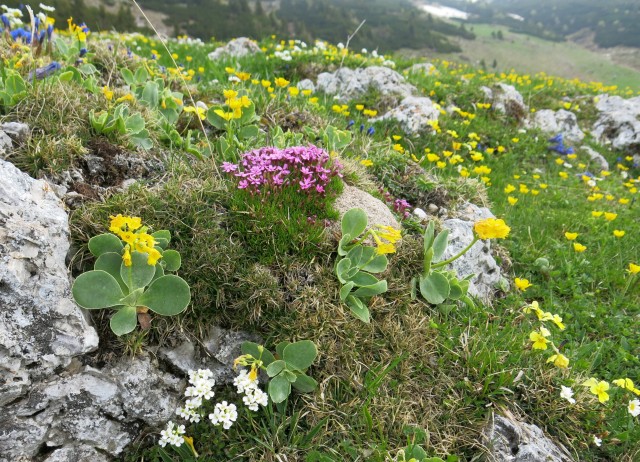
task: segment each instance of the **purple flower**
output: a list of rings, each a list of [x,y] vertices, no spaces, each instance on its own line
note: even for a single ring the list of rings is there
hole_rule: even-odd
[[[235,171],[237,171],[238,167],[237,165],[229,162],[223,162],[222,169],[224,172],[229,173]]]

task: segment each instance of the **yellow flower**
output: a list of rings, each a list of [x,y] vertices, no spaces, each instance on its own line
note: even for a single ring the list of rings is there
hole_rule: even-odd
[[[436,164],[437,167],[441,169],[444,169],[447,165],[447,163],[442,161],[438,161]]]
[[[567,357],[560,353],[551,356],[547,361],[547,363],[553,362],[554,365],[560,368],[567,368],[569,364],[569,360]]]
[[[396,141],[400,141],[398,140],[402,139],[402,136],[398,135],[392,135],[393,140]]]
[[[148,250],[148,258],[147,263],[148,265],[155,266],[157,262],[162,256],[162,254],[157,250],[153,248],[149,249]]]
[[[567,179],[569,175],[566,172],[562,171],[563,172],[559,172],[559,176],[563,179]]]
[[[233,112],[226,112],[220,109],[217,109],[213,112],[225,120],[229,121],[230,120],[235,117]]]
[[[523,311],[525,314],[529,314],[533,312],[537,314],[539,319],[541,317],[542,311],[539,306],[539,303],[536,301],[532,301],[532,303],[523,307]]]
[[[360,164],[366,167],[369,167],[373,165],[373,162],[371,160],[367,159],[360,161]]]
[[[398,230],[390,226],[382,225],[377,225],[378,231],[377,229],[376,233],[380,238],[384,239],[393,244],[401,239],[401,234],[400,230]]]
[[[518,202],[518,198],[512,197],[513,196],[508,196],[507,201],[508,199],[509,204],[513,206],[514,205]]]
[[[402,153],[404,152],[404,147],[401,145],[397,143],[392,146],[392,149],[397,152]]]
[[[601,217],[603,214],[603,212],[601,211],[595,211],[595,210],[591,212],[592,217],[597,218]]]
[[[620,204],[625,205],[629,203],[630,201],[629,199],[625,198],[620,198],[618,201]]]
[[[573,245],[575,251],[579,253],[583,252],[585,251],[587,247],[579,243],[575,242]]]
[[[514,280],[517,289],[523,291],[523,292],[527,290],[528,288],[532,286],[532,285],[527,279],[523,278],[517,278],[517,276]]]
[[[377,110],[364,109],[362,112],[364,116],[371,117],[375,117],[377,114]]]
[[[279,77],[274,80],[275,85],[282,88],[286,87],[290,82],[287,80],[281,77]]]
[[[128,244],[126,247],[125,245],[124,253],[122,257],[124,265],[128,267],[132,265],[131,255],[130,252],[130,248]]]
[[[578,237],[579,233],[565,232],[565,234],[564,234],[567,240],[573,241],[574,240]]]
[[[635,390],[635,386],[633,381],[631,379],[627,378],[622,378],[624,379],[617,379],[612,381],[612,383],[622,388],[624,388],[628,390],[633,392]]]
[[[617,230],[617,229],[613,231],[613,235],[618,238],[620,238],[624,236],[625,235],[625,231],[623,230]]]
[[[543,190],[548,188],[548,185],[544,183],[540,183],[539,185],[540,189],[544,189]]]
[[[629,267],[628,272],[632,274],[636,274],[640,273],[640,265],[637,265],[633,263],[629,263]]]
[[[440,160],[440,158],[437,154],[429,153],[427,155],[427,160],[430,162],[436,162]]]
[[[235,98],[238,96],[238,92],[234,90],[230,89],[226,89],[228,90],[223,90],[223,95],[226,100],[230,100]]]
[[[248,376],[250,380],[255,381],[257,378],[258,374],[258,370],[255,362],[251,365],[251,369],[250,372]]]
[[[231,67],[225,67],[225,72],[231,74],[235,73],[235,69]]]
[[[185,106],[183,110],[187,113],[194,113],[198,115],[201,120],[205,120],[206,118],[206,112],[203,107]]]
[[[515,191],[516,187],[510,184],[509,184],[504,188],[504,192],[507,194],[511,193],[511,192]]]
[[[531,342],[533,342],[532,348],[535,349],[546,350],[549,342],[546,337],[550,335],[550,333],[545,327],[541,327],[539,331],[535,331],[531,332],[529,337]]]
[[[592,394],[596,395],[601,403],[604,403],[609,400],[609,396],[606,392],[609,390],[610,386],[608,382],[604,381],[598,381],[594,378],[590,378],[581,385],[589,387]]]
[[[288,88],[288,91],[291,96],[297,96],[300,92],[300,91],[297,87],[293,87],[293,86]]]
[[[261,85],[265,88],[267,88],[271,86],[271,82],[268,80],[261,80]]]
[[[364,105],[360,104],[358,104],[355,106],[356,110],[361,111],[364,109]]]
[[[112,90],[110,90],[108,86],[104,86],[102,89],[102,92],[105,98],[109,101],[111,101],[113,97],[114,93]]]
[[[386,254],[395,253],[396,250],[394,245],[390,243],[382,243],[377,246],[376,251],[377,254],[380,255]]]
[[[117,99],[116,101],[117,103],[125,101],[135,101],[135,97],[130,93],[128,93],[123,96]]]
[[[242,81],[245,81],[250,79],[251,75],[250,73],[244,72],[237,72],[236,71],[235,76]]]
[[[474,225],[474,231],[480,239],[485,239],[506,238],[510,231],[510,227],[501,219],[489,218],[476,222]]]
[[[617,213],[604,212],[604,216],[607,221],[612,221],[616,219],[617,217]]]
[[[565,326],[562,321],[563,321],[563,318],[556,314],[553,314],[551,319],[550,319],[560,330],[564,330],[565,328]]]

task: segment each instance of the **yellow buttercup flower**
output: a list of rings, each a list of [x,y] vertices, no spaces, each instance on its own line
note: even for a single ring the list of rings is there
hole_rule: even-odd
[[[575,242],[573,245],[575,251],[579,253],[584,252],[587,248],[587,247],[579,243]]]
[[[567,368],[569,364],[569,360],[567,357],[560,353],[551,356],[547,361],[547,363],[552,362],[556,367],[563,368]]]
[[[368,159],[365,159],[360,161],[360,164],[366,167],[374,166],[372,161]]]
[[[604,403],[609,400],[609,396],[607,392],[610,387],[609,383],[605,381],[598,381],[594,378],[590,378],[581,385],[589,387],[591,393],[597,396],[600,402]]]
[[[613,231],[613,235],[618,238],[620,238],[624,236],[625,235],[625,231],[623,230],[617,230],[617,229]]]
[[[632,274],[636,274],[640,273],[640,265],[637,265],[633,263],[629,263],[628,272]]]
[[[477,236],[481,239],[492,239],[499,238],[503,239],[507,237],[510,231],[510,227],[501,219],[489,218],[476,222],[474,225],[474,230]]]
[[[574,240],[578,237],[579,233],[565,232],[565,234],[564,234],[567,240],[573,241]]]
[[[617,217],[617,213],[604,212],[604,216],[607,221],[612,221],[616,219]]]
[[[509,204],[513,206],[514,205],[518,202],[518,198],[512,197],[513,196],[508,196],[507,201],[508,199]]]
[[[275,85],[282,88],[286,87],[290,82],[287,80],[281,77],[279,77],[274,80]]]
[[[515,285],[518,290],[525,291],[530,287],[533,285],[526,279],[524,278],[517,278],[517,276],[514,280]]]

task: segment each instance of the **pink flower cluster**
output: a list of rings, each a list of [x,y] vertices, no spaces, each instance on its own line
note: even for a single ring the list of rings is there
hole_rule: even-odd
[[[332,162],[327,152],[313,145],[280,149],[273,147],[265,147],[244,153],[241,160],[238,164],[223,162],[222,170],[239,178],[238,189],[246,189],[253,193],[260,193],[262,188],[268,191],[275,191],[291,185],[297,185],[300,192],[324,194],[326,186],[334,176],[343,177],[339,172],[343,166],[336,161]]]

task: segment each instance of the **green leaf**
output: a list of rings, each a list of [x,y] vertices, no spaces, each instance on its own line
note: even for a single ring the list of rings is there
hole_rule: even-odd
[[[162,253],[162,257],[166,265],[165,267],[166,271],[170,271],[172,272],[176,271],[180,268],[181,264],[181,256],[177,251],[173,250],[166,250]]]
[[[348,252],[346,256],[355,266],[359,266],[359,264],[362,258],[364,250],[364,247],[361,245],[357,245],[348,251]]]
[[[349,295],[346,300],[347,305],[355,316],[362,321],[366,323],[370,323],[370,314],[368,309],[360,299],[352,295]]]
[[[122,279],[131,291],[146,287],[152,280],[156,272],[155,265],[149,265],[147,262],[148,258],[147,254],[135,251],[131,252],[131,266],[127,266],[122,262],[120,270],[120,274]]]
[[[120,300],[120,304],[122,305],[131,306],[139,306],[138,301],[141,295],[143,294],[144,290],[141,288],[133,291]]]
[[[257,343],[246,341],[241,346],[241,350],[242,354],[248,354],[252,356],[257,359],[261,359],[266,367],[267,366],[274,362],[275,358],[271,352]]]
[[[140,102],[145,105],[151,108],[155,108],[159,105],[158,85],[152,81],[148,81],[145,85],[140,98]]]
[[[433,258],[436,262],[440,260],[446,249],[448,244],[448,237],[449,231],[445,229],[440,232],[435,238],[433,245]]]
[[[336,266],[336,273],[339,280],[344,285],[347,281],[347,274],[351,268],[351,260],[345,257],[338,262]]]
[[[222,117],[215,113],[215,110],[220,109],[219,107],[212,107],[208,109],[206,118],[209,123],[216,128],[220,130],[225,130],[228,122]]]
[[[101,270],[110,274],[119,284],[123,292],[129,292],[128,288],[121,277],[120,271],[122,263],[122,256],[118,253],[112,252],[108,252],[100,255],[96,261],[94,267],[95,270]]]
[[[295,383],[295,382],[297,379],[297,375],[294,373],[286,369],[284,371],[283,369],[281,376],[286,378],[290,383]]]
[[[82,273],[74,282],[72,289],[73,298],[78,305],[86,309],[98,309],[110,307],[117,305],[124,295],[116,279],[107,272],[99,270]]]
[[[165,275],[162,265],[155,265],[155,272],[154,276],[152,280],[153,281]]]
[[[317,349],[314,343],[308,340],[297,341],[286,346],[283,351],[283,355],[282,359],[289,365],[298,370],[303,371],[307,369],[314,361],[317,355]]]
[[[137,312],[135,306],[124,306],[113,315],[110,320],[110,326],[112,331],[118,336],[120,336],[131,332],[137,327]]]
[[[450,292],[448,297],[453,300],[457,300],[461,298],[465,294],[463,290],[459,284],[455,281],[449,281],[450,285]]]
[[[449,295],[450,291],[450,287],[448,279],[443,275],[437,272],[433,272],[427,276],[421,276],[419,283],[420,291],[423,297],[430,303],[436,305],[443,303]]]
[[[344,234],[340,240],[338,246],[338,254],[341,256],[346,256],[348,252],[347,247],[353,239],[352,238],[350,234]]]
[[[368,221],[366,213],[361,208],[353,208],[346,212],[342,218],[341,225],[342,234],[344,235],[349,234],[353,240],[354,239],[361,235],[365,231]]]
[[[359,287],[366,286],[370,286],[375,284],[380,281],[374,276],[368,273],[360,271],[349,279],[353,282]]]
[[[135,79],[133,74],[132,71],[126,68],[121,68],[120,72],[122,77],[126,84],[130,86],[131,87],[135,86]]]
[[[412,459],[416,459],[418,461],[423,462],[423,460],[429,456],[426,452],[421,446],[417,445],[412,445],[405,448],[405,460],[408,461]]]
[[[370,273],[378,273],[382,272],[386,270],[388,263],[388,258],[384,255],[377,255],[364,266],[361,269]]]
[[[434,251],[433,247],[428,248],[424,253],[423,270],[423,276],[426,276],[425,277],[430,273],[431,269],[431,265],[433,258]]]
[[[151,236],[155,239],[157,244],[163,249],[166,249],[171,240],[171,235],[170,231],[166,230],[159,230],[159,231],[152,233]]]
[[[120,254],[123,248],[123,244],[119,238],[113,234],[109,233],[105,233],[93,237],[89,240],[88,247],[91,253],[96,257],[98,257],[104,253],[111,252]]]
[[[291,384],[285,377],[281,376],[277,376],[270,380],[268,387],[268,393],[272,401],[277,404],[282,402],[286,400],[291,392]]]
[[[274,377],[276,376],[285,369],[286,365],[286,363],[282,360],[276,360],[268,365],[266,369],[267,375],[270,377]]]
[[[469,308],[474,309],[475,307],[475,305],[471,298],[467,295],[465,295],[459,299],[466,304]]]
[[[291,385],[298,391],[304,393],[312,392],[316,389],[318,384],[317,381],[310,377],[305,374],[297,374],[297,380]]]
[[[340,298],[343,303],[355,285],[355,282],[351,281],[348,281],[340,290]]]
[[[252,101],[248,108],[243,108],[242,110],[242,114],[238,121],[241,126],[243,126],[255,121],[256,117],[255,112],[255,106],[253,102]]]
[[[140,133],[145,127],[145,122],[140,114],[135,114],[128,117],[125,121],[125,125],[127,133],[134,135]]]
[[[383,280],[368,286],[361,287],[356,290],[353,295],[357,297],[369,297],[373,296],[378,295],[387,291],[387,280]]]
[[[154,280],[139,300],[140,303],[158,314],[166,316],[175,315],[183,311],[188,306],[191,297],[189,285],[180,277],[173,275],[166,275]]]
[[[284,349],[292,342],[285,341],[278,343],[276,346],[276,351],[277,355],[281,358],[283,357]]]
[[[431,221],[425,230],[423,237],[424,246],[424,250],[425,252],[430,248],[433,246],[435,233],[435,225],[433,221]]]
[[[240,140],[247,140],[258,137],[259,133],[259,128],[255,125],[248,125],[243,127],[238,131],[237,135]]]
[[[148,130],[144,129],[137,133],[130,136],[130,141],[135,147],[140,148],[147,150],[151,149],[153,147],[153,143],[149,136]]]
[[[149,74],[145,67],[141,66],[136,70],[135,75],[135,83],[140,85],[146,82],[149,78]]]

